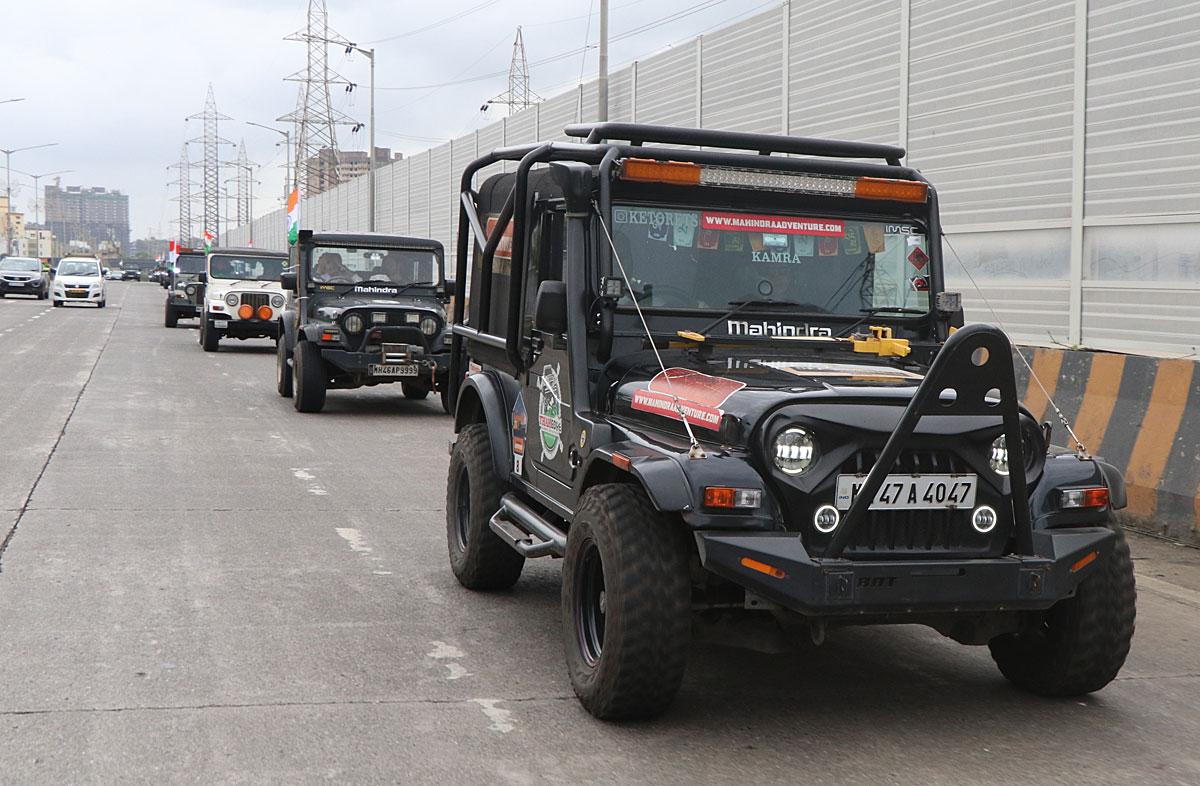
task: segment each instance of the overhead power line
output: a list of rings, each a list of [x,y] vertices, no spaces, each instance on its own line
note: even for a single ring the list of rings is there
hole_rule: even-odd
[[[500,0],[486,0],[486,1],[424,26],[388,37],[365,42],[367,44],[377,44],[401,39],[425,32],[458,20],[496,4]]]

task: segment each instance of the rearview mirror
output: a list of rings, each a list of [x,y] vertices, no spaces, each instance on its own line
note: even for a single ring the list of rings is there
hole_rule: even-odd
[[[537,292],[535,304],[534,326],[538,330],[546,333],[559,334],[566,331],[567,315],[566,288],[564,282],[548,280],[541,283]]]
[[[297,288],[297,274],[293,271],[280,273],[280,281],[281,285],[285,290],[295,292]]]

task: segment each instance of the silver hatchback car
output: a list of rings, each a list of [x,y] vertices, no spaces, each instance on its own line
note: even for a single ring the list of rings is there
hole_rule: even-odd
[[[49,298],[50,280],[40,261],[36,258],[11,256],[0,259],[0,298],[16,294],[36,296],[39,300]]]

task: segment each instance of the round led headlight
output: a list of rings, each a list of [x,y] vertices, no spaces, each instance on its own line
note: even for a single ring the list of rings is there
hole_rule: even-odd
[[[238,295],[234,293],[230,293],[225,296],[224,301],[226,304],[232,307],[238,305],[239,299]]]
[[[357,334],[363,331],[364,323],[362,316],[356,313],[352,313],[345,318],[343,322],[344,328],[348,334]]]
[[[272,307],[276,309],[279,309],[283,307],[285,303],[285,299],[283,295],[279,295],[277,294],[272,297],[270,302]]]
[[[808,470],[814,462],[816,454],[816,444],[812,435],[804,428],[794,426],[785,430],[776,437],[773,448],[775,466],[785,473],[792,475],[798,475]]]
[[[439,326],[438,320],[433,317],[426,317],[421,321],[420,326],[422,333],[428,336],[432,336],[437,333]]]
[[[1001,435],[991,445],[989,461],[989,465],[992,470],[999,475],[1006,476],[1009,474],[1009,469],[1008,452],[1005,435]]]

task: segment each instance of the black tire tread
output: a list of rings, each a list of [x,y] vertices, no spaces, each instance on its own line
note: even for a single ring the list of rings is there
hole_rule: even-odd
[[[572,686],[585,708],[597,718],[613,720],[655,717],[667,709],[678,692],[686,667],[691,624],[690,542],[680,520],[656,512],[642,488],[631,483],[595,485],[585,493],[569,535],[562,587],[564,634]],[[595,667],[589,667],[579,651],[574,615],[575,576],[583,543],[590,538],[599,545],[604,565],[607,608],[605,638],[600,660]]]
[[[293,368],[287,362],[288,356],[285,338],[281,336],[277,345],[277,393],[284,398],[291,398],[293,394]]]
[[[1010,634],[997,637],[988,644],[991,654],[1004,676],[1019,687],[1039,695],[1051,697],[1073,697],[1101,690],[1118,675],[1128,654],[1135,628],[1136,606],[1136,585],[1129,547],[1123,533],[1117,530],[1118,539],[1111,553],[1080,585],[1074,597],[1061,601],[1046,613],[1053,637],[1042,632]]]
[[[326,380],[319,349],[306,340],[296,343],[293,353],[293,378],[294,384],[293,401],[296,411],[308,413],[317,413],[323,409],[326,397]]]
[[[503,484],[495,469],[487,426],[478,423],[465,426],[460,432],[451,457],[447,487],[447,539],[452,570],[461,585],[473,590],[497,590],[510,588],[518,580],[526,559],[497,536],[487,523],[494,512],[499,510]],[[459,549],[457,538],[457,497],[460,472],[465,464],[470,485],[471,521],[469,528],[466,549]]]

